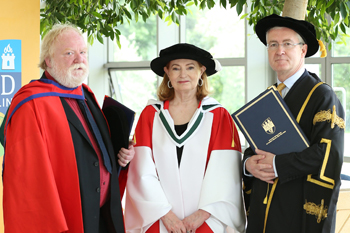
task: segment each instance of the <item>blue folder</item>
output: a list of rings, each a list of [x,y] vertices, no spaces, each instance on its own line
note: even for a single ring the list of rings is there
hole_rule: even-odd
[[[239,128],[254,151],[257,148],[277,155],[294,152],[300,152],[309,146],[308,140],[275,87],[276,86],[272,86],[231,115]]]

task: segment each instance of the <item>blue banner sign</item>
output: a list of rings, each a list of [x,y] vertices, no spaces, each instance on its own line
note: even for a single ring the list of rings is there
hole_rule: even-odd
[[[16,92],[21,88],[22,64],[22,55],[21,40],[0,40],[0,124],[2,123],[4,115],[5,115],[7,110],[11,103],[13,97]]]

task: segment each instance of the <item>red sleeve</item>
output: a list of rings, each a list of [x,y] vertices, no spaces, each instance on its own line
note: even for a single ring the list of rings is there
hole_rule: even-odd
[[[145,108],[141,114],[136,127],[134,136],[134,140],[136,144],[135,147],[142,146],[146,146],[152,149],[152,133],[154,117],[156,112],[156,109],[151,105],[150,105]]]
[[[226,109],[222,108],[217,108],[211,111],[214,115],[212,130],[209,148],[208,155],[208,161],[212,150],[236,150],[241,152],[241,146],[239,137],[237,129],[231,116]]]
[[[4,220],[6,231],[15,233],[30,232],[63,232],[68,230],[68,227],[63,210],[61,205],[60,196],[57,189],[47,145],[49,143],[45,137],[45,130],[35,112],[35,106],[31,102],[25,104],[16,111],[7,127],[6,136],[5,154],[3,180],[3,198]],[[65,163],[62,159],[61,163]],[[62,140],[58,137],[57,140]],[[76,192],[72,189],[71,192]]]

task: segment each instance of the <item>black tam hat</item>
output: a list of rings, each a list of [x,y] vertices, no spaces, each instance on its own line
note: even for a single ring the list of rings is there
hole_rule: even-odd
[[[206,71],[207,76],[212,75],[221,70],[221,64],[215,59],[213,59],[212,55],[208,52],[191,44],[183,43],[179,43],[164,49],[160,51],[159,56],[153,60],[152,60],[150,65],[153,72],[162,77],[164,76],[164,68],[170,61],[178,59],[189,59],[194,60],[200,63],[206,67]]]
[[[264,19],[259,20],[255,28],[256,33],[263,44],[265,45],[267,44],[266,39],[266,34],[268,30],[274,27],[286,27],[291,29],[298,33],[303,39],[308,46],[307,52],[305,57],[309,57],[313,55],[317,52],[319,48],[319,44],[316,38],[316,32],[314,26],[310,23],[304,20],[298,20],[288,17],[284,17],[274,14],[271,15],[263,18]]]

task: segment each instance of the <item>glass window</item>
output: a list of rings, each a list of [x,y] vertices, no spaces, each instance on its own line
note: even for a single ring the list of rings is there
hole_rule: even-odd
[[[196,7],[190,7],[192,13],[189,12],[186,17],[186,42],[193,44],[208,51],[216,58],[225,58],[232,57],[230,58],[245,57],[245,21],[240,19],[237,15],[236,8],[223,9],[218,2],[213,9],[200,10]]]
[[[231,114],[245,104],[245,66],[225,66],[221,71],[214,75],[209,77],[209,83],[211,92],[210,96],[214,98],[224,106],[229,112]]]
[[[120,29],[121,34],[120,38],[121,48],[119,48],[115,39],[113,42],[113,53],[110,57],[110,62],[131,61],[136,61],[151,60],[157,56],[157,29],[156,16],[147,19],[146,24],[142,19],[138,19],[141,20],[137,23],[133,21],[129,24],[126,22],[123,24],[118,26],[119,31]]]
[[[322,79],[321,69],[321,65],[319,64],[305,64],[305,67],[307,71],[314,73],[321,79]]]
[[[348,28],[346,28],[346,30],[347,34],[337,38],[337,40],[333,43],[332,52],[332,56],[335,57],[346,57],[350,56],[350,51],[349,47],[350,43],[350,29]]]
[[[346,132],[350,134],[350,64],[334,64],[332,65],[333,75],[333,88],[337,95],[345,110],[346,116]],[[350,150],[349,152],[349,157],[350,155]]]
[[[157,85],[157,79],[155,74],[150,70],[137,70],[117,71],[115,70],[111,72],[114,91],[111,96],[129,108],[136,112],[134,128],[142,111],[146,106],[149,99],[157,99],[156,91]]]
[[[350,64],[334,64],[332,65],[333,75],[333,88],[342,104],[345,110],[346,116],[346,132],[350,134]],[[349,151],[349,156],[350,154],[350,149]]]
[[[240,19],[237,15],[235,8],[224,9],[217,4],[212,10],[199,10],[198,7],[191,7],[186,17],[185,24],[180,24],[179,27],[180,32],[185,31],[184,42],[193,44],[210,52],[215,58],[219,58],[225,60],[225,65],[219,73],[209,78],[211,96],[218,100],[231,114],[245,104],[245,66],[241,63],[235,66],[234,62],[227,62],[226,60],[232,58],[245,58],[245,21]],[[125,23],[118,28],[121,32],[120,40],[122,49],[119,48],[116,42],[112,42],[113,51],[109,55],[109,62],[130,62],[130,64],[124,63],[126,67],[118,65],[118,69],[114,69],[111,73],[113,86],[112,97],[116,99],[136,112],[135,123],[137,121],[142,111],[146,105],[148,99],[157,99],[156,93],[157,87],[157,77],[152,71],[144,69],[139,71],[138,61],[149,61],[157,57],[157,37],[157,33],[162,33],[162,31],[157,31],[156,17],[152,17],[145,23]],[[231,23],[227,28],[227,22]]]
[[[333,66],[332,64],[333,82],[333,88],[339,99],[342,104],[345,111],[345,126],[346,124],[345,133],[345,137],[344,141],[349,143],[350,139],[350,64],[334,64]],[[344,143],[344,156],[346,157],[350,157],[350,144],[348,143]],[[350,168],[349,162],[346,166],[344,162],[343,170],[342,173],[345,174],[350,175],[350,169],[344,169],[346,168]]]
[[[225,66],[220,72],[214,75],[209,77],[209,85],[211,93],[210,96],[216,99],[221,105],[227,109],[230,114],[231,114],[237,110],[245,104],[245,66]],[[238,127],[237,128],[239,131],[240,140],[243,152],[247,145],[247,143],[243,135],[240,131]]]

